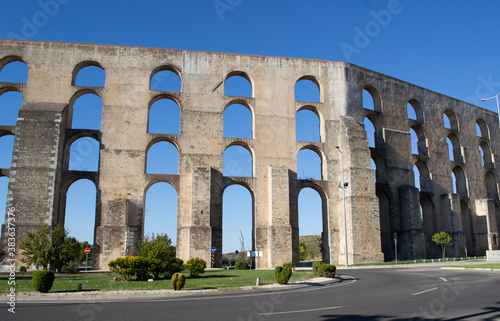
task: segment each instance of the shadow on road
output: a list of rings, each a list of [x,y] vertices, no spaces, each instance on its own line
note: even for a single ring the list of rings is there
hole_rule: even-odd
[[[443,311],[439,311],[419,313],[417,312],[413,315],[404,318],[396,316],[386,315],[354,315],[356,314],[348,315],[324,315],[320,316],[322,321],[343,321],[347,320],[366,321],[422,321],[426,320],[445,321],[473,320],[494,321],[500,321],[500,301],[496,307],[484,307],[481,312],[465,315],[458,317],[439,317],[447,312]]]

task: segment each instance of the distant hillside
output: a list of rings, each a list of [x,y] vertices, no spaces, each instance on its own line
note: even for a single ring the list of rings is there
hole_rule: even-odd
[[[305,251],[301,249],[301,256],[300,260],[302,261],[317,260],[321,260],[322,256],[321,251],[321,235],[308,235],[299,237],[299,242],[305,244]]]

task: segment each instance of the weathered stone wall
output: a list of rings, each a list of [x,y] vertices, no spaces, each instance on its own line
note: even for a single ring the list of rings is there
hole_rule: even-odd
[[[497,115],[489,111],[360,67],[340,62],[161,49],[66,43],[0,40],[0,68],[11,60],[23,60],[30,67],[27,85],[0,83],[0,93],[9,90],[19,91],[25,96],[16,128],[2,128],[2,132],[16,134],[12,168],[1,172],[9,175],[9,197],[7,207],[16,207],[19,236],[35,230],[42,224],[64,223],[65,195],[70,184],[79,178],[90,178],[96,185],[98,190],[94,247],[94,268],[105,269],[109,260],[126,254],[125,233],[131,230],[138,239],[143,237],[145,194],[150,185],[161,181],[171,183],[178,191],[177,254],[184,260],[197,256],[210,261],[210,247],[217,247],[216,265],[221,265],[222,229],[222,194],[227,185],[240,184],[250,189],[253,199],[252,249],[264,251],[260,266],[273,267],[288,261],[298,262],[298,225],[297,198],[301,187],[313,187],[323,199],[323,258],[333,263],[345,263],[344,223],[341,182],[341,154],[344,158],[347,230],[349,263],[374,262],[392,258],[394,250],[392,236],[395,231],[400,234],[399,251],[402,258],[440,255],[430,240],[433,232],[444,230],[454,234],[454,255],[461,255],[466,245],[471,253],[483,254],[486,249],[495,249],[493,238],[500,224],[498,193],[492,198],[487,196],[484,178],[488,170],[498,179],[500,172],[494,162],[500,152]],[[148,112],[152,102],[161,97],[168,97],[178,102],[181,109],[180,135],[148,134]],[[93,92],[103,99],[102,126],[100,131],[71,129],[72,104],[80,95]],[[70,143],[83,136],[95,137],[100,143],[99,171],[95,173],[68,171]],[[179,150],[179,175],[145,174],[148,147],[161,140],[173,143]],[[223,111],[232,101],[248,105],[253,117],[253,139],[223,138]],[[225,177],[222,173],[224,150],[231,145],[242,145],[251,152],[253,160],[253,177]],[[297,142],[295,138],[295,114],[304,107],[314,110],[320,117],[321,142]],[[322,180],[297,180],[297,154],[303,147],[319,152],[322,162]],[[102,88],[72,86],[75,70],[89,64],[102,66],[106,73],[106,85]],[[182,80],[182,90],[178,92],[161,92],[150,90],[149,83],[154,72],[166,66],[177,72]],[[250,80],[253,91],[252,98],[224,96],[224,81],[231,75],[242,75]],[[313,80],[320,89],[320,103],[295,102],[294,83],[303,78]],[[451,172],[458,166],[466,175],[466,190],[453,195]],[[449,162],[446,138],[450,133],[459,138],[461,157]],[[363,125],[364,117],[369,117],[376,126],[376,147],[370,149]],[[412,155],[409,130],[413,127],[422,132],[425,138],[419,143],[419,155]],[[482,167],[478,145],[481,141],[489,144],[493,155],[491,163]],[[428,170],[428,176],[421,180],[421,192],[413,186],[413,164]],[[455,113],[459,127],[451,130],[443,127],[444,111]],[[363,109],[362,90],[367,89],[374,98],[375,111]],[[482,118],[489,129],[489,137],[477,138],[474,123]],[[405,109],[408,101],[418,102],[417,121],[408,120]],[[370,165],[370,157],[377,162],[376,185]],[[422,221],[419,212],[420,203],[424,211]],[[5,224],[2,229],[2,243],[5,236]]]

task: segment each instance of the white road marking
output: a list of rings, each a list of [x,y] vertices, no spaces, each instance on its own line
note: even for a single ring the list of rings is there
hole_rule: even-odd
[[[334,307],[320,308],[314,309],[302,310],[290,311],[278,312],[264,313],[258,314],[261,316],[275,315],[284,314],[288,314],[299,313],[310,312],[327,310],[336,309],[342,308],[342,306],[338,306]]]
[[[412,294],[412,296],[413,296],[429,292],[433,291],[439,288],[437,287],[430,289],[415,293]]]
[[[447,279],[446,279],[442,277],[438,277],[445,282],[447,282]]]

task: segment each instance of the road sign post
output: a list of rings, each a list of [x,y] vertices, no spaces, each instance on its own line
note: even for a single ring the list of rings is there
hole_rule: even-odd
[[[87,271],[88,267],[88,255],[90,252],[91,251],[90,248],[86,248],[85,247],[84,252],[86,255],[86,266],[85,271]]]
[[[216,249],[217,248],[213,247],[211,249],[211,266],[213,269],[215,262],[215,257]]]
[[[397,240],[398,236],[397,233],[394,233],[395,250],[395,256],[396,266],[397,264]]]

